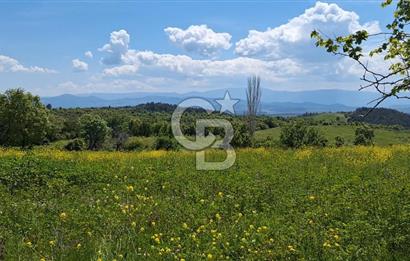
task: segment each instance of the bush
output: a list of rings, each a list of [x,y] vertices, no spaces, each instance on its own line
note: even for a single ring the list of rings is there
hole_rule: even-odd
[[[157,150],[163,149],[168,150],[174,150],[178,149],[178,145],[176,139],[164,136],[162,137],[158,137],[155,142],[154,147]]]
[[[340,136],[336,136],[335,139],[335,146],[338,147],[342,147],[345,143],[345,142],[344,138]]]
[[[252,140],[246,125],[242,123],[238,123],[233,125],[234,131],[234,136],[231,142],[232,146],[237,147],[250,147],[252,144]]]
[[[366,146],[373,145],[374,132],[373,129],[370,128],[366,126],[362,126],[362,127],[357,128],[355,132],[355,136],[354,145],[361,145]]]
[[[135,140],[130,140],[125,143],[124,150],[130,151],[134,151],[141,150],[144,148],[144,144],[139,140],[137,140],[133,139]]]
[[[299,121],[298,123],[294,123],[286,126],[282,128],[280,136],[280,142],[283,146],[291,148],[299,148],[305,146],[315,146],[322,147],[326,146],[327,142],[326,138],[316,129],[311,127],[308,127]]]
[[[79,139],[77,138],[67,143],[64,148],[69,151],[80,151],[84,150],[86,146],[85,142],[81,139]]]

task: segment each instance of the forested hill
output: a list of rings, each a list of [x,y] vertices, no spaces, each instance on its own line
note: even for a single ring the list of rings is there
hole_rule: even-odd
[[[360,108],[349,114],[349,121],[358,122],[364,122],[373,124],[386,125],[399,125],[410,129],[410,115],[393,109],[383,108],[377,108],[375,109],[367,115],[365,115],[369,112],[370,108]]]

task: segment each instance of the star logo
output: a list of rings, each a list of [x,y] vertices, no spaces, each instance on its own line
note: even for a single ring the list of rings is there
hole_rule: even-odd
[[[224,98],[225,99],[219,100],[217,100],[215,101],[221,105],[220,112],[221,114],[225,112],[235,114],[234,107],[235,104],[239,102],[239,99],[232,99],[230,96],[229,91],[226,91]]]

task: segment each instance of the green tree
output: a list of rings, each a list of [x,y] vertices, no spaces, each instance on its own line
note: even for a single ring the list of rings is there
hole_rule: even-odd
[[[283,127],[281,131],[280,138],[280,142],[283,146],[291,148],[299,148],[305,146],[316,146],[323,147],[327,145],[327,141],[321,133],[317,129],[310,127],[308,127],[302,123],[298,122],[297,123],[293,123]]]
[[[328,52],[348,57],[356,61],[362,68],[364,73],[362,79],[365,83],[359,90],[370,88],[377,90],[380,94],[380,97],[372,102],[376,102],[373,108],[375,108],[386,99],[390,97],[401,98],[410,98],[406,93],[410,88],[410,36],[408,27],[410,24],[410,1],[406,0],[398,0],[394,13],[392,22],[386,26],[386,31],[373,34],[369,34],[366,30],[361,30],[346,36],[339,36],[335,38],[328,38],[324,37],[317,31],[312,31],[311,36],[317,40],[316,45],[325,48]],[[386,69],[380,71],[376,71],[369,66],[368,61],[376,55],[382,55],[386,63]],[[378,45],[369,51],[364,46],[369,39],[373,42],[378,42]],[[393,4],[393,0],[385,0],[382,4],[383,7]]]
[[[106,122],[101,117],[97,115],[86,114],[81,117],[80,121],[81,125],[81,135],[87,143],[89,150],[96,150],[101,148],[105,141],[107,136],[109,133],[109,129]]]
[[[355,131],[355,136],[354,145],[361,145],[366,146],[373,145],[374,131],[370,128],[366,126],[364,126],[357,128]]]
[[[345,142],[344,138],[340,136],[336,136],[335,139],[335,146],[338,147],[342,147],[345,143]]]
[[[19,146],[23,148],[43,143],[45,140],[49,127],[49,117],[48,112],[44,105],[40,102],[40,98],[29,93],[21,89],[12,89],[6,91],[4,95],[0,95],[0,144],[7,146]]]

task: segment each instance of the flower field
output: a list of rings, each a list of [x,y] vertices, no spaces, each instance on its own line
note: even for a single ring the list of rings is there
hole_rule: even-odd
[[[188,152],[167,152],[161,151],[130,153],[102,152],[65,152],[54,150],[36,150],[29,152],[14,150],[0,150],[0,260],[224,260],[228,259],[267,260],[406,260],[410,255],[410,146],[394,146],[390,147],[356,147],[292,150],[245,149],[237,151],[237,162],[228,171],[195,171],[195,154]],[[214,151],[206,155],[212,159],[223,157],[223,152]]]

